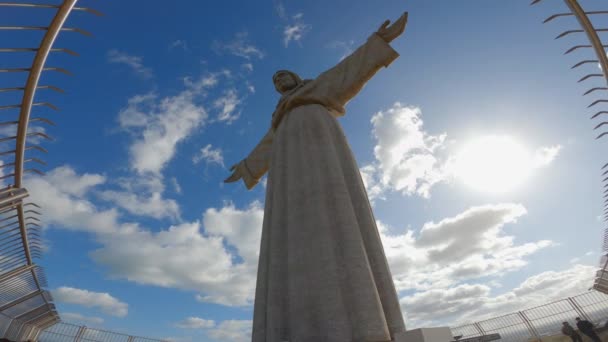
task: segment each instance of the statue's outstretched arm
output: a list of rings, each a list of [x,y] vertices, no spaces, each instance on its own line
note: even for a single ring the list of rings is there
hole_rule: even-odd
[[[338,112],[344,112],[343,106],[359,92],[363,87],[375,74],[380,69],[387,66],[400,55],[388,44],[404,32],[408,16],[406,11],[399,19],[389,26],[390,21],[386,21],[371,36],[365,43],[335,66],[318,76],[314,81],[314,87],[309,87],[311,94],[301,94],[304,96],[309,95],[316,98],[321,98]]]
[[[252,189],[269,169],[272,144],[274,133],[271,128],[247,157],[231,167],[232,174],[223,182],[227,183],[235,182],[242,179],[248,189]]]
[[[408,16],[408,12],[404,12],[401,17],[396,20],[391,26],[387,26],[390,24],[390,20],[386,20],[380,27],[376,32],[385,42],[389,43],[399,36],[404,32],[407,22]]]

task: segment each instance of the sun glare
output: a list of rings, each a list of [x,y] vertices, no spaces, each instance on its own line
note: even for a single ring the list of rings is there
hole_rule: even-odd
[[[472,188],[480,191],[498,193],[511,191],[525,181],[532,169],[532,156],[521,144],[507,136],[485,136],[472,141],[465,145],[455,159],[455,176]]]

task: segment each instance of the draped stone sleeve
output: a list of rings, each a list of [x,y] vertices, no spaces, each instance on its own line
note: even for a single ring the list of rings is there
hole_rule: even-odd
[[[354,52],[343,60],[337,65],[321,74],[312,82],[315,84],[308,87],[310,94],[302,94],[303,97],[311,96],[323,99],[323,103],[338,115],[344,115],[345,112],[344,107],[349,100],[353,98],[374,75],[381,67],[386,67],[396,59],[399,55],[392,47],[379,36],[374,33],[368,39],[366,43],[361,46]]]
[[[243,161],[245,171],[244,169],[243,179],[247,188],[252,189],[269,169],[274,132],[271,128],[252,151]]]

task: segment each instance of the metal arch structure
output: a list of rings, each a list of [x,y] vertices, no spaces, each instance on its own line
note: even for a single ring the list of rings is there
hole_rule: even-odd
[[[588,50],[593,49],[595,59],[585,59],[573,65],[571,68],[575,69],[587,64],[599,64],[602,73],[594,73],[586,74],[578,80],[579,83],[592,79],[602,78],[604,84],[601,86],[592,87],[583,94],[584,97],[592,93],[604,92],[604,96],[590,103],[587,108],[591,108],[599,105],[608,103],[608,97],[605,95],[608,90],[608,59],[606,51],[608,47],[600,37],[601,33],[608,32],[608,28],[595,27],[591,18],[603,15],[608,15],[608,10],[604,11],[585,11],[577,0],[563,0],[570,11],[565,13],[560,13],[549,16],[544,22],[544,24],[563,17],[570,17],[574,16],[577,20],[580,27],[575,29],[568,30],[558,35],[555,39],[559,39],[574,34],[579,34],[584,33],[586,37],[585,44],[576,45],[564,52],[564,54],[569,54],[580,49]],[[600,262],[600,268],[597,272],[592,288],[601,292],[608,294],[608,227],[605,227],[604,234],[602,252],[602,256]],[[608,223],[608,162],[601,167],[601,175],[603,186],[603,208],[604,222]],[[608,110],[598,110],[589,118],[593,120],[599,119],[608,114]],[[608,128],[608,121],[602,121],[594,126],[594,130],[603,129]],[[600,139],[608,135],[608,131],[604,130],[597,135],[595,139]],[[531,6],[541,2],[543,0],[532,0]]]
[[[19,53],[29,56],[33,53],[33,58],[16,67],[0,66],[0,77],[9,73],[27,73],[24,84],[9,84],[11,80],[3,82],[0,93],[12,94],[22,92],[21,101],[17,103],[0,104],[0,131],[4,133],[0,138],[0,236],[0,336],[14,341],[36,340],[41,331],[59,322],[60,318],[50,293],[46,290],[47,282],[43,269],[33,261],[41,257],[43,246],[40,236],[39,206],[34,203],[25,203],[28,193],[24,185],[24,173],[45,174],[36,168],[25,166],[34,163],[45,165],[44,161],[35,156],[26,156],[26,152],[47,153],[46,149],[37,144],[38,139],[53,139],[43,131],[31,131],[29,123],[55,124],[45,117],[30,117],[34,108],[44,106],[57,111],[56,106],[48,102],[35,102],[36,90],[51,90],[62,94],[63,90],[53,85],[39,85],[42,72],[53,71],[70,74],[66,69],[59,67],[47,67],[46,62],[49,54],[57,52],[77,55],[73,50],[52,47],[61,32],[74,32],[89,36],[90,34],[82,29],[63,27],[67,19],[73,11],[81,11],[101,15],[91,8],[75,7],[77,0],[63,0],[60,5],[22,2],[0,2],[0,9],[5,12],[10,8],[15,8],[20,11],[46,11],[49,15],[50,21],[43,26],[0,26],[0,33],[31,31],[41,31],[43,34],[37,47],[0,46],[0,55]],[[33,138],[37,140],[29,144]]]

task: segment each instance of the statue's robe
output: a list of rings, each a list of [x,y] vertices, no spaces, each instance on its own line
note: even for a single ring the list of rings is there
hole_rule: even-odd
[[[284,95],[277,106],[270,130],[245,161],[246,173],[243,179],[249,189],[268,171],[265,207],[255,299],[252,342],[361,342],[390,341],[396,333],[406,331],[396,292],[372,211],[359,170],[341,127],[335,118],[345,114],[344,105],[359,92],[367,81],[382,67],[388,66],[398,55],[389,45],[374,33],[366,43],[334,67]]]

